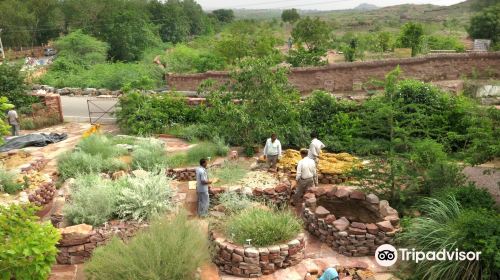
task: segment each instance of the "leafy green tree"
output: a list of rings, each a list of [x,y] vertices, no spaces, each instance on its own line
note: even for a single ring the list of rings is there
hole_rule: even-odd
[[[213,11],[212,12],[212,13],[219,22],[224,23],[229,23],[233,21],[235,17],[234,15],[234,11],[230,9],[218,9]]]
[[[81,66],[87,68],[92,65],[105,62],[107,57],[108,45],[104,42],[102,42],[91,36],[84,34],[82,30],[77,30],[67,35],[59,38],[54,44],[58,51],[58,55],[54,62],[54,68],[64,68],[64,66],[59,64],[66,62],[73,63],[77,66]]]
[[[294,67],[317,66],[327,65],[327,61],[322,59],[325,53],[320,50],[311,50],[311,51],[304,49],[301,45],[296,49],[291,49],[288,53],[286,60],[289,63]]]
[[[470,25],[468,28],[468,32],[472,38],[477,39],[490,39],[495,44],[500,43],[500,4],[499,4],[486,8],[471,18]]]
[[[420,23],[408,22],[402,28],[400,32],[399,41],[401,47],[408,48],[412,48],[412,56],[418,54],[421,48],[422,41],[422,37],[424,33],[423,27]]]
[[[349,62],[352,62],[356,60],[356,56],[358,48],[358,42],[357,38],[353,38],[349,43],[350,44],[346,46],[343,51],[345,60]]]
[[[471,1],[471,7],[472,11],[480,11],[484,9],[492,6],[498,3],[498,1],[496,0],[474,0],[476,1]]]
[[[305,44],[308,50],[318,49],[325,49],[327,43],[329,39],[330,30],[327,23],[318,18],[313,19],[309,17],[305,17],[297,22],[295,26],[292,31],[292,37],[294,41],[298,44]]]
[[[295,8],[291,9],[283,10],[281,17],[282,21],[285,22],[293,23],[300,19],[300,15],[299,14]]]
[[[381,52],[386,52],[390,51],[393,47],[394,41],[393,36],[390,32],[384,31],[382,32],[378,32],[376,36],[377,47],[379,48]]]
[[[26,91],[27,89],[24,82],[24,76],[21,71],[21,65],[2,63],[4,64],[0,64],[0,97],[4,97],[7,98],[9,102],[16,106],[18,110],[25,111],[25,110],[29,111],[31,105],[38,100],[36,97],[28,95]],[[3,104],[7,102],[7,100],[3,100]],[[4,110],[6,108],[0,108]]]

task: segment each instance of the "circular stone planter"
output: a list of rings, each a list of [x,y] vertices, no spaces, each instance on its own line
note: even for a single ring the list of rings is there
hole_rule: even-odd
[[[305,253],[305,239],[303,233],[299,234],[296,238],[286,243],[264,247],[257,247],[237,245],[232,243],[216,233],[212,231],[210,234],[210,238],[213,244],[215,251],[213,258],[213,262],[218,266],[220,270],[228,274],[243,277],[252,278],[274,273],[275,271],[299,264],[304,259]]]
[[[359,256],[374,255],[376,249],[379,245],[388,243],[392,245],[395,234],[400,231],[398,212],[390,206],[386,200],[380,200],[376,195],[372,194],[365,195],[363,192],[346,188],[338,188],[334,186],[330,186],[327,188],[311,188],[304,197],[305,201],[305,206],[303,212],[303,217],[306,229],[314,235],[340,253],[347,256]]]

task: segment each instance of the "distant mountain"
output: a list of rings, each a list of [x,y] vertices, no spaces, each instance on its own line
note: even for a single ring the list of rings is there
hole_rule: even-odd
[[[351,10],[364,11],[375,10],[379,8],[378,6],[371,4],[365,3],[363,3],[361,4]]]

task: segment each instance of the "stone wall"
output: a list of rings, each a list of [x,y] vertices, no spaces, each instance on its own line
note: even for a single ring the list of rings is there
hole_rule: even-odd
[[[492,52],[488,53],[474,53],[430,55],[416,58],[398,59],[391,59],[378,61],[345,63],[340,63],[328,66],[320,67],[292,68],[288,78],[293,85],[304,94],[308,94],[314,90],[321,89],[331,92],[348,92],[357,91],[362,93],[362,86],[374,79],[383,80],[387,73],[399,65],[403,73],[403,77],[416,79],[428,82],[432,81],[453,80],[466,76],[476,75],[480,77],[500,77],[500,52]],[[216,71],[197,74],[167,74],[166,79],[169,87],[176,90],[187,91],[196,91],[201,82],[207,79],[213,79],[221,83],[229,81],[228,72]]]
[[[215,253],[213,259],[214,263],[219,267],[220,271],[233,275],[241,277],[260,277],[260,276],[274,273],[277,269],[283,269],[300,263],[305,258],[305,239],[303,234],[299,234],[297,238],[292,240],[288,243],[265,247],[256,248],[250,246],[246,247],[234,244],[227,240],[223,237],[212,232],[210,236],[214,245]]]
[[[40,110],[36,111],[33,115],[33,117],[44,117],[50,114],[55,114],[59,116],[59,120],[62,124],[63,120],[64,122],[61,102],[60,95],[56,94],[41,94],[33,93],[30,95],[36,96],[40,99],[40,103],[44,104],[46,108],[45,110]]]
[[[347,256],[357,256],[374,255],[377,247],[382,244],[392,244],[395,234],[400,231],[398,214],[396,210],[390,207],[387,201],[379,199],[376,195],[372,194],[365,195],[363,192],[346,188],[338,188],[333,185],[328,188],[313,188],[304,196],[305,202],[305,206],[303,212],[303,217],[306,229],[321,240],[340,253]],[[380,221],[366,222],[357,221],[350,217],[338,217],[319,204],[320,200],[339,202],[353,201],[358,205],[371,211],[377,215]]]
[[[57,245],[59,251],[56,259],[58,264],[79,264],[89,259],[94,249],[99,246],[103,245],[115,236],[119,237],[120,239],[125,240],[135,235],[135,234],[139,229],[149,226],[145,223],[129,222],[112,221],[103,227],[94,229],[91,225],[82,224],[58,229],[62,237]]]

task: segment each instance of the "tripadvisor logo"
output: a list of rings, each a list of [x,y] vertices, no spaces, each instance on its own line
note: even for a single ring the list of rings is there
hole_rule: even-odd
[[[423,261],[478,261],[481,252],[466,252],[456,249],[453,251],[448,251],[444,249],[437,251],[418,251],[413,248],[412,249],[402,248],[397,249],[393,246],[389,244],[383,244],[376,249],[375,256],[376,262],[381,266],[387,267],[395,264],[398,258],[403,261],[412,261],[416,263]]]

